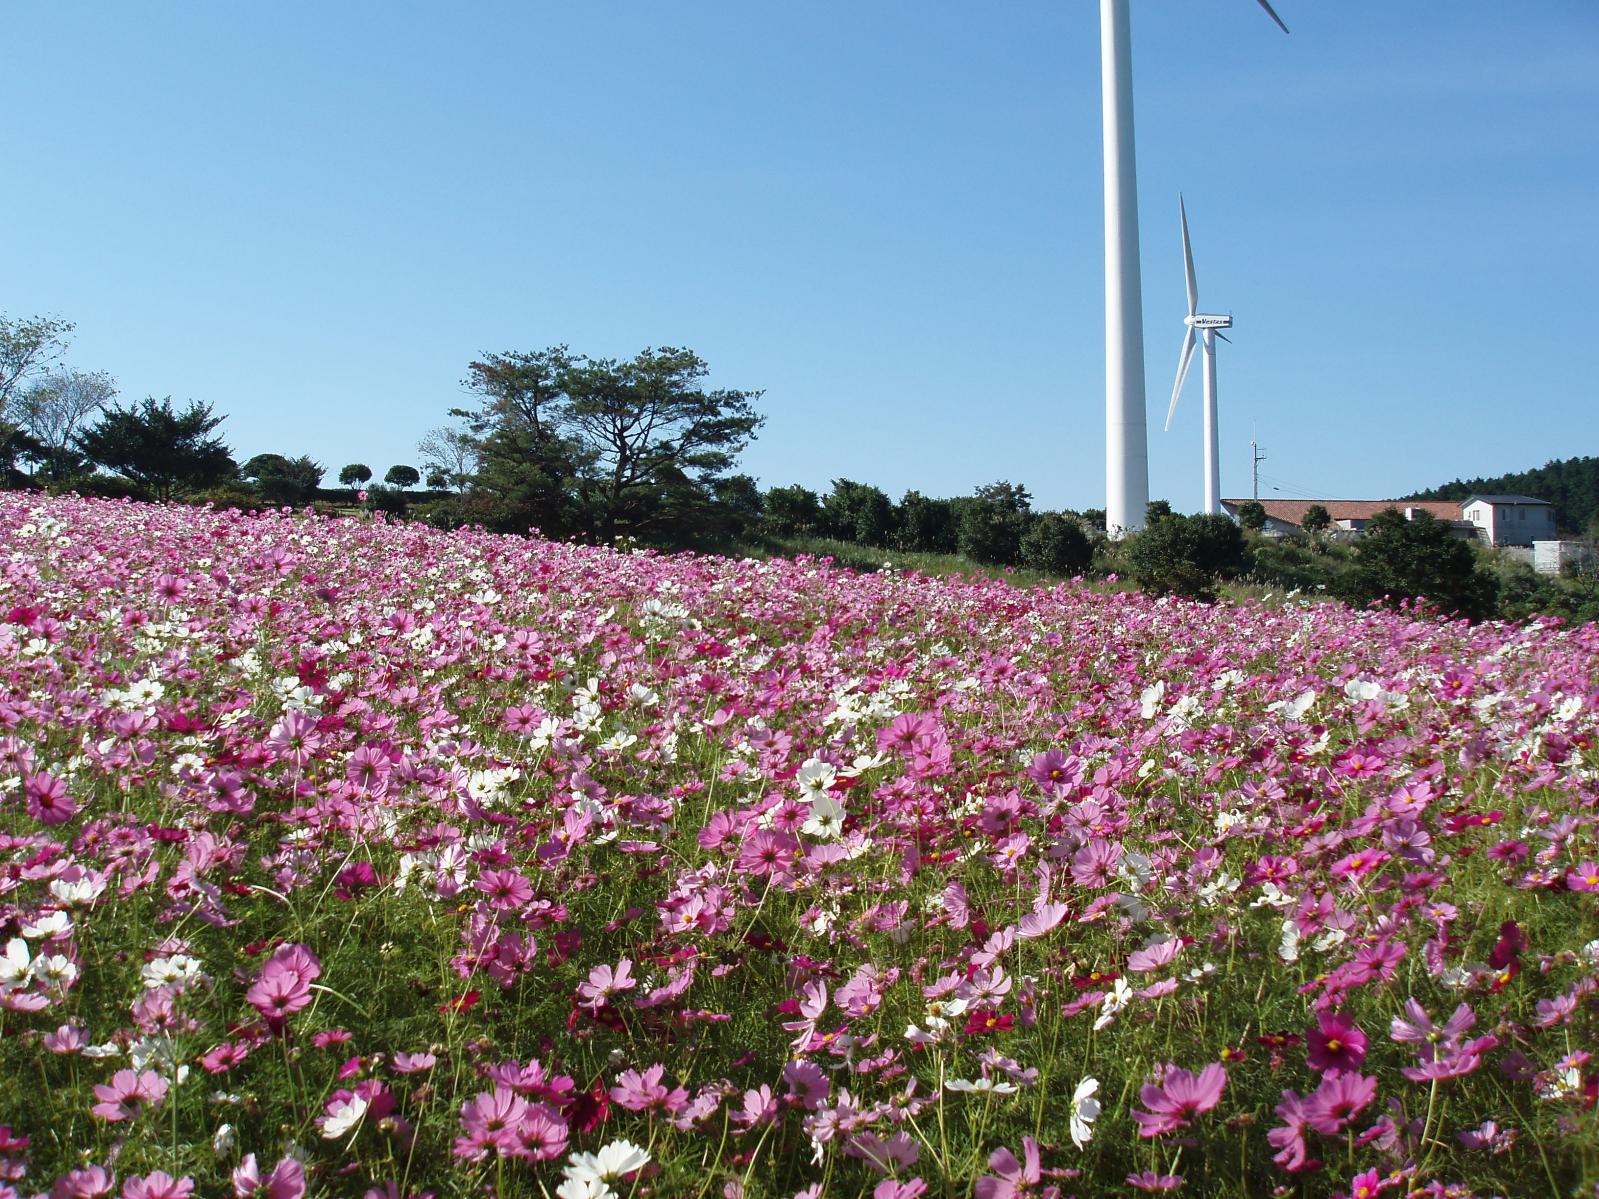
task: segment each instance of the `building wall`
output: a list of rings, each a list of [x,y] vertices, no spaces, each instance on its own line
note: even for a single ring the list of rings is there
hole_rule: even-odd
[[[1555,531],[1553,507],[1549,505],[1515,504],[1491,505],[1481,500],[1467,505],[1463,511],[1463,517],[1477,526],[1491,544],[1531,546],[1534,541],[1553,539]]]

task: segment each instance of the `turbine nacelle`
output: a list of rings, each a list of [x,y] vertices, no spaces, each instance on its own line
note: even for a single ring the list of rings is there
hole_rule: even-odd
[[[1193,329],[1223,329],[1232,327],[1233,321],[1231,314],[1194,314],[1184,318],[1184,323]]]

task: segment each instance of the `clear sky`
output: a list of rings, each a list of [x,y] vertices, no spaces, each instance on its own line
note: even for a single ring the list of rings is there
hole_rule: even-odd
[[[712,385],[764,391],[765,427],[742,463],[767,486],[841,478],[950,496],[1000,478],[1027,484],[1040,507],[1104,504],[1103,259],[1098,6],[1086,0],[806,2],[211,3],[12,0],[0,56],[0,312],[56,314],[78,323],[70,364],[113,373],[126,400],[150,394],[213,403],[236,455],[310,453],[326,465],[416,463],[415,441],[465,399],[459,383],[475,355],[564,344],[594,356],[628,356],[646,346],[687,345],[711,363]],[[1236,314],[1218,366],[1224,495],[1248,495],[1251,428],[1264,446],[1262,497],[1371,498],[1599,450],[1599,4],[1592,0],[1277,0],[1287,37],[1249,0],[1132,0],[1152,494],[1197,511],[1202,475],[1197,371],[1170,434],[1161,433],[1185,314],[1177,198],[1187,196],[1203,308]]]

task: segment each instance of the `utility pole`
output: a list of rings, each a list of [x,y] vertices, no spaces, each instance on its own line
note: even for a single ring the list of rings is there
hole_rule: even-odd
[[[1258,467],[1259,463],[1267,458],[1266,454],[1256,441],[1254,431],[1252,426],[1252,439],[1250,444],[1252,452],[1253,499],[1258,502],[1259,498],[1259,474]]]

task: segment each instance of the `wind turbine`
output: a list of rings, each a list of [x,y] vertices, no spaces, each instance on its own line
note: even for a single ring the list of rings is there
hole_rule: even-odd
[[[1148,465],[1132,94],[1129,0],[1100,0],[1104,176],[1106,282],[1106,527],[1114,538],[1143,528],[1148,497]],[[1286,34],[1288,28],[1266,0],[1256,1]]]
[[[1180,206],[1188,306],[1188,314],[1183,320],[1187,327],[1164,430],[1169,431],[1196,344],[1196,330],[1203,333],[1204,381],[1204,411],[1203,415],[1205,514],[1218,514],[1222,511],[1219,482],[1219,447],[1217,428],[1215,338],[1228,339],[1219,330],[1232,327],[1232,314],[1204,314],[1197,311],[1198,293],[1185,206],[1180,195]]]

